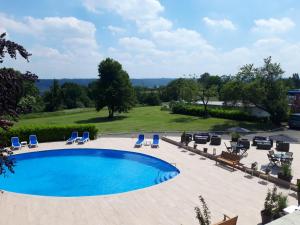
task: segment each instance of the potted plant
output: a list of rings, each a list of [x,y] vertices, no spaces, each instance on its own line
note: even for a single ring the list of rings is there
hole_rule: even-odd
[[[298,201],[298,205],[300,205],[300,179],[297,179],[297,193]]]
[[[203,197],[201,196],[199,196],[199,200],[200,200],[202,206],[201,209],[199,207],[195,207],[196,217],[198,220],[200,225],[210,225],[211,223],[210,219],[211,219],[210,213],[211,214],[205,201]]]
[[[242,136],[238,133],[236,132],[232,132],[234,133],[231,133],[231,141],[236,142],[238,142],[238,139]]]
[[[285,196],[281,193],[277,193],[277,188],[275,185],[272,190],[268,189],[267,195],[265,199],[264,205],[264,209],[261,212],[262,224],[265,224],[270,222],[274,219],[276,219],[284,215],[283,213],[283,209],[287,207],[287,196]]]
[[[292,173],[291,165],[286,163],[282,165],[281,169],[278,173],[278,178],[286,181],[291,182],[292,178],[293,178]]]

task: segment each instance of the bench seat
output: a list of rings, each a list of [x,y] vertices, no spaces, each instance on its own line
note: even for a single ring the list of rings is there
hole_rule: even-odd
[[[240,158],[240,156],[230,153],[223,151],[222,151],[221,155],[216,158],[216,165],[219,161],[219,163],[223,163],[230,166],[234,169],[235,166],[239,164]]]

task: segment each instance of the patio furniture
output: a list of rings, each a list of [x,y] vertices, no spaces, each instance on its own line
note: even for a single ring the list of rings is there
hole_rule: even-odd
[[[67,140],[67,144],[71,144],[75,142],[78,138],[78,132],[77,131],[73,131],[70,138]]]
[[[209,133],[195,133],[193,136],[193,140],[197,143],[202,144],[207,144],[205,143],[210,142],[211,137]]]
[[[183,133],[181,136],[181,143],[188,143],[192,141],[193,137],[193,135],[189,133]]]
[[[267,168],[272,167],[272,169],[275,165],[276,166],[278,167],[278,163],[280,163],[280,158],[276,157],[276,156],[271,154],[267,154],[269,160],[269,164],[268,164]]]
[[[83,144],[88,141],[90,140],[89,137],[89,132],[85,131],[84,133],[83,131],[83,136],[78,140],[78,144]]]
[[[271,140],[257,140],[256,143],[257,149],[271,150],[270,149],[272,148],[272,144]]]
[[[225,145],[228,152],[231,153],[232,153],[233,149],[232,146],[227,146],[225,142],[224,141],[224,145]]]
[[[27,145],[31,148],[32,147],[37,147],[38,145],[38,143],[36,135],[30,135],[29,138],[29,145]]]
[[[285,152],[289,152],[290,144],[289,142],[277,141],[276,144],[276,150],[279,151]]]
[[[223,221],[219,222],[215,224],[212,225],[235,225],[237,224],[238,216],[231,218],[226,215],[224,215],[224,217]]]
[[[141,147],[144,141],[144,134],[139,134],[138,139],[135,144],[135,147]]]
[[[242,145],[244,148],[249,149],[250,147],[250,141],[247,139],[239,139],[238,141],[238,145]]]
[[[252,145],[255,146],[257,145],[257,141],[269,140],[268,139],[267,137],[259,136],[254,136],[252,140]]]
[[[159,135],[158,134],[154,134],[153,136],[153,140],[151,146],[153,148],[158,148],[159,146]]]
[[[211,137],[210,144],[213,145],[220,145],[221,143],[221,137],[218,135],[212,135]]]
[[[21,148],[21,143],[20,145],[19,138],[17,137],[12,137],[11,140],[11,146],[13,150],[17,150]]]
[[[278,152],[274,154],[274,157],[279,161],[281,165],[284,164],[291,164],[293,160],[293,153],[291,152],[286,152],[288,153],[282,152]]]
[[[216,165],[219,161],[219,163],[223,163],[232,167],[233,171],[234,169],[234,167],[239,163],[240,159],[240,157],[238,155],[230,153],[223,151],[222,151],[221,155],[216,158]]]

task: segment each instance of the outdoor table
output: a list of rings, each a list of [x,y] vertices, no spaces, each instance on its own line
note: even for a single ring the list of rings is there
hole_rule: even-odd
[[[279,161],[281,164],[287,161],[287,162],[289,162],[288,160],[292,159],[293,158],[287,155],[286,154],[285,152],[278,152],[274,154],[274,157],[279,160]]]
[[[22,147],[25,147],[27,145],[27,141],[23,141],[20,143]]]
[[[150,140],[146,140],[144,143],[144,146],[150,146],[151,145],[151,141]]]
[[[243,149],[244,146],[242,145],[237,144],[233,143],[231,143],[231,146],[233,150],[232,152],[236,154],[240,153],[240,150]]]

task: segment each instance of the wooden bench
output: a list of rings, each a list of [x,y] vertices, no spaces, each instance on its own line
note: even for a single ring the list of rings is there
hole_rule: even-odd
[[[216,165],[219,161],[219,163],[223,163],[227,165],[232,166],[232,167],[234,171],[234,167],[239,164],[240,158],[240,156],[233,154],[228,152],[222,151],[221,155],[216,158]]]
[[[224,218],[223,221],[215,224],[213,225],[236,225],[237,223],[238,216],[231,218],[225,215],[224,214]]]

